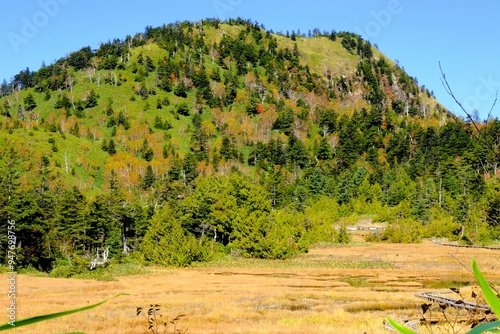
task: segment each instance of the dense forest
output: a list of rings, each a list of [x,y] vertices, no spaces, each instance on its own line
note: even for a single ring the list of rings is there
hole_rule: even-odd
[[[386,231],[371,237],[370,241],[417,242],[423,238],[446,238],[466,243],[489,244],[500,238],[500,169],[499,163],[500,121],[496,119],[474,122],[454,116],[436,101],[432,93],[360,36],[346,32],[275,33],[243,18],[224,21],[210,19],[146,28],[143,33],[102,43],[96,51],[87,46],[35,71],[25,69],[0,85],[0,173],[1,259],[7,259],[8,221],[15,221],[18,268],[30,266],[42,271],[87,266],[97,253],[109,249],[109,257],[119,260],[130,258],[147,263],[182,266],[223,255],[283,259],[299,253],[320,242],[350,242],[346,227],[362,218],[387,223]]]

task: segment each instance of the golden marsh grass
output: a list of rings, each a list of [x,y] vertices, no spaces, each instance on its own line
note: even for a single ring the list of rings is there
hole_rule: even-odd
[[[482,249],[452,248],[425,242],[417,245],[387,244],[371,244],[315,249],[295,259],[283,261],[233,259],[186,269],[173,269],[153,268],[149,274],[143,275],[118,277],[116,281],[107,282],[87,280],[46,278],[18,275],[17,280],[18,319],[90,305],[122,292],[130,294],[118,297],[95,309],[42,323],[17,329],[10,333],[56,333],[76,331],[91,333],[127,334],[147,333],[147,322],[143,316],[136,317],[136,307],[141,306],[146,308],[153,303],[161,304],[163,318],[169,320],[180,314],[187,315],[177,323],[178,329],[187,329],[189,333],[271,333],[275,334],[312,333],[387,333],[382,324],[383,317],[402,318],[419,316],[418,308],[422,301],[414,297],[414,293],[432,290],[428,286],[433,284],[443,290],[457,282],[474,282],[474,278],[450,253],[469,267],[473,256],[488,280],[493,283],[500,281],[500,252]],[[7,275],[2,275],[0,289],[7,294]],[[5,311],[4,323],[8,321]]]

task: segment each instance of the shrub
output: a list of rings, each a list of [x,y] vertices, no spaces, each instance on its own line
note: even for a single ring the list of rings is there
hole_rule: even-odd
[[[208,244],[205,240],[198,241],[195,236],[191,234],[184,229],[180,220],[172,209],[167,205],[152,217],[150,226],[144,238],[140,251],[145,261],[161,265],[183,267],[187,266],[194,262],[207,260],[210,255]]]
[[[350,243],[352,239],[345,225],[342,225],[337,232],[336,235],[335,241],[340,244],[346,244]]]
[[[381,236],[382,240],[394,243],[416,243],[421,241],[422,235],[422,228],[420,224],[412,219],[404,219],[396,223],[391,223]]]
[[[190,112],[189,113],[189,108],[186,102],[181,102],[177,107],[177,113],[184,116],[189,116]]]

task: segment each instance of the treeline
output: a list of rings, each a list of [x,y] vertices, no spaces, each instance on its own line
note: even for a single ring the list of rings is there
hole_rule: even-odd
[[[155,194],[147,206],[137,200],[127,200],[124,191],[117,186],[114,174],[109,181],[109,191],[87,200],[78,189],[48,188],[49,180],[56,181],[51,174],[48,158],[43,157],[38,179],[29,190],[20,189],[19,184],[21,167],[16,152],[11,149],[8,154],[8,165],[2,170],[0,200],[2,217],[14,222],[16,241],[16,268],[32,267],[47,271],[55,268],[90,262],[98,252],[108,248],[112,258],[119,259],[132,255],[137,259],[156,264],[184,266],[196,261],[206,261],[217,255],[231,253],[249,257],[283,259],[305,251],[314,242],[349,242],[345,229],[338,231],[334,228],[336,213],[323,220],[297,212],[291,208],[273,210],[269,192],[264,186],[253,183],[237,172],[225,177],[198,178],[189,182],[174,181],[166,182]],[[3,239],[7,238],[7,224],[2,224]],[[2,246],[0,257],[7,257],[7,247]]]

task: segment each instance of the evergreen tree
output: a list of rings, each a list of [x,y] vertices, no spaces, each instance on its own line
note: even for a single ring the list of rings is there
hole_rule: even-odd
[[[14,199],[18,199],[19,178],[21,174],[21,167],[19,157],[17,151],[12,147],[10,147],[2,158],[0,158],[0,216],[10,221],[15,219],[12,205],[15,203]],[[0,242],[4,245],[8,245],[8,225],[5,223],[0,225]],[[0,258],[4,259],[7,254],[7,247],[0,247]]]
[[[287,151],[286,153],[288,158],[287,159],[291,164],[300,168],[306,167],[309,163],[309,156],[306,148],[302,141],[298,138],[292,133],[291,133],[288,139]]]
[[[276,138],[278,139],[271,139],[268,144],[268,154],[269,162],[275,165],[285,166],[286,162],[286,153],[284,144],[280,137]]]
[[[140,153],[142,157],[143,158],[147,161],[150,162],[154,157],[154,153],[152,149],[152,148],[149,147],[149,144],[146,138],[144,138],[142,147]]]
[[[106,139],[103,139],[102,143],[101,144],[101,149],[106,152],[108,152],[108,143]]]
[[[282,130],[285,134],[289,135],[291,132],[293,128],[294,117],[293,112],[290,108],[287,108],[281,112],[273,125],[273,129]]]
[[[156,176],[155,176],[152,168],[151,165],[148,165],[146,169],[146,172],[142,181],[142,188],[145,190],[149,188],[154,184],[156,180]]]
[[[11,219],[16,222],[16,256],[17,266],[20,268],[31,266],[37,269],[46,271],[50,269],[55,255],[49,250],[49,245],[47,236],[49,236],[51,215],[47,207],[47,200],[42,201],[42,197],[40,193],[32,190],[27,190],[18,192],[12,197],[9,210]],[[44,194],[45,200],[48,194]]]
[[[179,84],[177,84],[174,90],[174,94],[179,97],[186,98],[187,96],[187,89],[183,81],[180,81]]]
[[[25,97],[24,102],[24,106],[25,110],[30,111],[36,108],[37,106],[37,105],[31,92]]]
[[[231,140],[228,136],[223,136],[222,140],[222,144],[219,152],[221,156],[222,157],[227,160],[233,159],[235,157],[235,153],[236,153]]]
[[[259,141],[254,145],[251,148],[251,149],[248,160],[248,164],[259,167],[260,168],[266,168],[266,160],[268,157],[268,152],[267,148],[265,144]]]
[[[70,190],[64,191],[57,205],[57,213],[54,219],[54,229],[52,232],[56,234],[56,237],[59,241],[63,253],[74,251],[85,251],[89,243],[86,234],[86,223],[85,219],[86,207],[86,202],[84,197],[78,188],[74,187]],[[71,243],[71,249],[67,250],[62,248],[66,241]],[[62,255],[68,255],[68,253]]]
[[[320,128],[323,132],[323,135],[329,134],[335,132],[337,129],[337,118],[338,116],[336,112],[332,109],[327,109],[319,112],[319,124]]]
[[[91,89],[87,97],[85,105],[85,108],[92,108],[97,106],[98,105],[97,98],[99,97],[95,92],[93,89]]]
[[[304,183],[304,180],[300,179],[298,179],[296,183],[294,185],[292,192],[292,202],[295,209],[300,212],[303,212],[306,207],[306,203],[309,197],[309,193],[308,188]]]
[[[317,152],[317,158],[324,161],[331,160],[332,158],[332,149],[328,143],[325,137],[322,137],[319,144]]]
[[[226,83],[225,88],[225,94],[224,105],[227,106],[231,105],[234,101],[237,95],[237,93],[236,84],[233,82],[229,82],[231,83]]]
[[[408,175],[404,168],[396,168],[392,173],[392,175],[388,174],[384,175],[384,182],[388,185],[387,198],[387,203],[392,206],[394,206],[398,204],[404,200],[410,199],[414,192],[415,187],[415,183]]]
[[[335,190],[336,197],[339,204],[346,204],[350,202],[353,197],[353,191],[351,187],[352,185],[350,172],[346,171],[343,171],[337,178],[337,180]]]
[[[195,72],[195,73],[193,77],[193,84],[200,92],[204,99],[208,101],[212,96],[210,88],[210,84],[207,73],[206,72],[204,68],[201,69]]]
[[[203,261],[208,257],[202,243],[198,241],[195,237],[184,229],[180,215],[168,205],[166,205],[152,217],[150,225],[142,243],[140,250],[146,261],[160,265],[184,267],[196,261]]]
[[[185,116],[189,116],[190,110],[186,102],[184,101],[177,105],[177,113],[180,115]]]
[[[269,173],[266,179],[266,189],[270,196],[272,208],[281,208],[290,201],[289,197],[288,188],[285,182],[285,178],[284,174],[286,170],[278,166],[274,166]]]
[[[195,155],[192,153],[188,153],[184,159],[182,168],[183,170],[183,177],[184,181],[186,184],[190,184],[198,175],[197,167],[197,163]]]
[[[103,250],[107,244],[108,239],[110,235],[112,224],[110,217],[108,202],[105,196],[99,195],[95,200],[90,203],[88,212],[85,220],[87,224],[85,231],[87,245],[85,248],[89,254],[95,254],[99,250]]]
[[[325,184],[325,176],[323,170],[319,167],[315,167],[310,177],[309,182],[310,191],[314,196],[318,196],[324,194],[325,188],[324,190]]]
[[[107,152],[111,155],[113,155],[117,153],[114,141],[112,140],[114,139],[110,139],[110,140],[107,146]]]
[[[9,219],[8,212],[7,208],[15,193],[19,185],[19,178],[21,174],[21,168],[20,163],[19,156],[18,152],[13,148],[15,147],[10,147],[5,155],[0,160],[0,215]]]
[[[171,92],[172,90],[173,82],[172,84],[172,79],[168,76],[167,76],[162,79],[161,80],[159,86],[163,91],[167,92]]]
[[[123,112],[124,111],[120,111],[117,117],[116,123],[123,126],[125,130],[128,130],[130,127],[130,123],[127,118]]]

